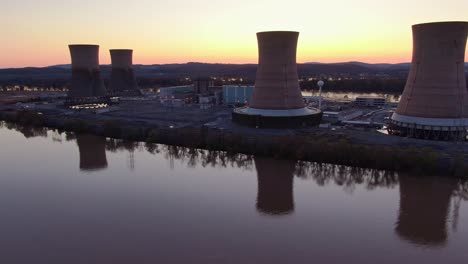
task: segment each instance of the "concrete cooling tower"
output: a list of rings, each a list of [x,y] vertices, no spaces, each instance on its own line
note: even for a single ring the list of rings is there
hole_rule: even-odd
[[[110,51],[112,64],[111,78],[110,83],[110,88],[112,92],[117,94],[125,92],[138,92],[138,87],[134,72],[132,65],[133,65],[133,50],[125,49],[115,49]]]
[[[106,91],[103,80],[101,77],[99,66],[99,45],[69,45],[72,63],[72,72],[71,87],[68,96],[72,98],[100,97],[106,95]]]
[[[259,56],[259,60],[254,91],[249,107],[240,108],[233,110],[233,120],[238,123],[245,125],[256,127],[266,127],[285,128],[300,127],[317,125],[321,122],[322,112],[317,109],[305,107],[299,85],[296,58],[296,53],[299,33],[286,31],[274,31],[270,32],[263,32],[257,33]]]
[[[267,158],[255,157],[254,159],[257,172],[258,182],[258,193],[256,206],[258,211],[264,214],[271,215],[286,215],[292,213],[294,209],[293,185],[295,168],[296,162],[288,160],[275,160]]]
[[[92,135],[86,135],[77,135],[77,144],[79,149],[80,157],[80,169],[84,171],[92,171],[104,169],[108,166],[106,155],[106,140],[104,137],[100,137]]]
[[[401,100],[396,111],[392,117],[389,129],[390,134],[409,137],[438,140],[457,140],[466,138],[468,125],[468,94],[464,66],[464,62],[468,30],[468,22],[439,22],[413,25],[413,53],[411,69]]]

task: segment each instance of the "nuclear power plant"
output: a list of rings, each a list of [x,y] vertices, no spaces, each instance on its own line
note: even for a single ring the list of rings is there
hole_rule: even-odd
[[[233,111],[232,117],[234,122],[245,125],[254,127],[289,128],[319,125],[323,113],[318,109],[306,107],[301,92],[299,85],[296,58],[297,46],[299,33],[287,31],[258,32],[257,34],[259,57],[259,62],[256,77],[254,92],[248,107],[238,108]]]
[[[468,31],[468,22],[437,22],[413,25],[413,54],[411,68],[403,94],[397,109],[393,115],[388,130],[390,134],[407,137],[438,140],[466,140],[468,125],[468,94],[465,76],[464,62]]]
[[[113,94],[140,95],[137,83],[132,65],[133,65],[133,50],[127,49],[114,49],[110,51],[111,59],[112,63],[112,67],[110,83],[110,89]]]
[[[71,86],[69,92],[68,97],[73,98],[88,98],[106,96],[106,91],[103,79],[101,78],[101,74],[99,66],[99,45],[69,45],[70,53],[71,54],[72,70]]]

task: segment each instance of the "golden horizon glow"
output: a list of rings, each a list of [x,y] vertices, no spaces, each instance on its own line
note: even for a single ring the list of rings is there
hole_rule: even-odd
[[[109,48],[129,48],[134,50],[134,64],[158,64],[196,62],[217,63],[257,63],[257,51],[256,32],[272,30],[291,30],[300,32],[297,61],[301,63],[308,62],[334,62],[357,61],[373,63],[395,63],[411,61],[412,43],[411,25],[434,21],[467,20],[468,1],[449,0],[439,3],[430,3],[420,0],[407,1],[399,0],[390,1],[368,0],[340,1],[291,0],[286,3],[261,0],[240,0],[236,1],[220,0],[176,0],[172,1],[142,0],[129,1],[117,0],[79,0],[42,0],[19,0],[2,3],[2,24],[0,34],[5,37],[1,43],[0,68],[15,67],[38,67],[70,63],[68,44],[90,43],[100,45],[100,64],[110,64]]]

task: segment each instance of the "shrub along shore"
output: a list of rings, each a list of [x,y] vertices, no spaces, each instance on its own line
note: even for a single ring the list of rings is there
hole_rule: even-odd
[[[451,148],[435,150],[431,145],[417,144],[398,145],[394,144],[366,144],[354,139],[351,133],[343,134],[335,134],[319,129],[302,133],[279,135],[256,133],[242,134],[242,133],[209,128],[204,126],[198,127],[164,128],[133,123],[126,120],[109,119],[104,121],[93,121],[76,118],[71,118],[47,116],[31,111],[9,111],[0,113],[0,119],[9,122],[14,122],[22,126],[47,127],[64,131],[79,133],[89,133],[114,138],[135,141],[139,141],[195,148],[265,156],[278,158],[336,164],[356,167],[406,172],[422,175],[438,175],[468,178],[468,152],[466,143],[452,143],[461,145],[457,146],[455,151]]]

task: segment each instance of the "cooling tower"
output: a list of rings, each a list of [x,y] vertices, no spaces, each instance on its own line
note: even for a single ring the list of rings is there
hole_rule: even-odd
[[[110,86],[112,93],[118,93],[126,91],[134,91],[138,90],[138,87],[132,65],[133,50],[123,49],[116,49],[110,50],[112,65]]]
[[[450,209],[451,196],[457,186],[456,181],[451,179],[416,177],[400,177],[400,207],[398,219],[395,229],[396,233],[400,238],[415,244],[429,246],[442,246],[446,244],[448,237],[447,226],[448,216]]]
[[[292,213],[294,210],[293,185],[295,166],[296,162],[288,160],[276,160],[268,158],[256,157],[254,159],[257,172],[258,182],[257,210],[262,213],[270,215],[284,215]]]
[[[396,111],[393,116],[389,130],[390,134],[419,138],[442,140],[452,140],[465,138],[468,125],[468,98],[464,65],[465,52],[468,30],[468,22],[438,22],[436,23],[419,24],[413,26],[413,53],[411,69],[401,100]]]
[[[320,124],[322,114],[320,110],[306,107],[303,100],[299,85],[298,78],[296,58],[296,54],[299,32],[277,31],[271,32],[263,32],[257,33],[259,56],[259,60],[254,91],[249,107],[240,108],[233,110],[233,120],[241,124],[257,127],[275,127],[279,128],[311,126]]]
[[[103,169],[107,168],[108,165],[106,157],[106,149],[105,151],[106,144],[106,140],[104,137],[100,137],[92,135],[77,135],[77,144],[79,149],[80,157],[80,169],[84,171],[91,171]]]
[[[106,91],[103,80],[102,80],[99,67],[99,45],[69,45],[72,63],[72,72],[71,87],[68,96],[72,98],[101,97],[106,95]]]

